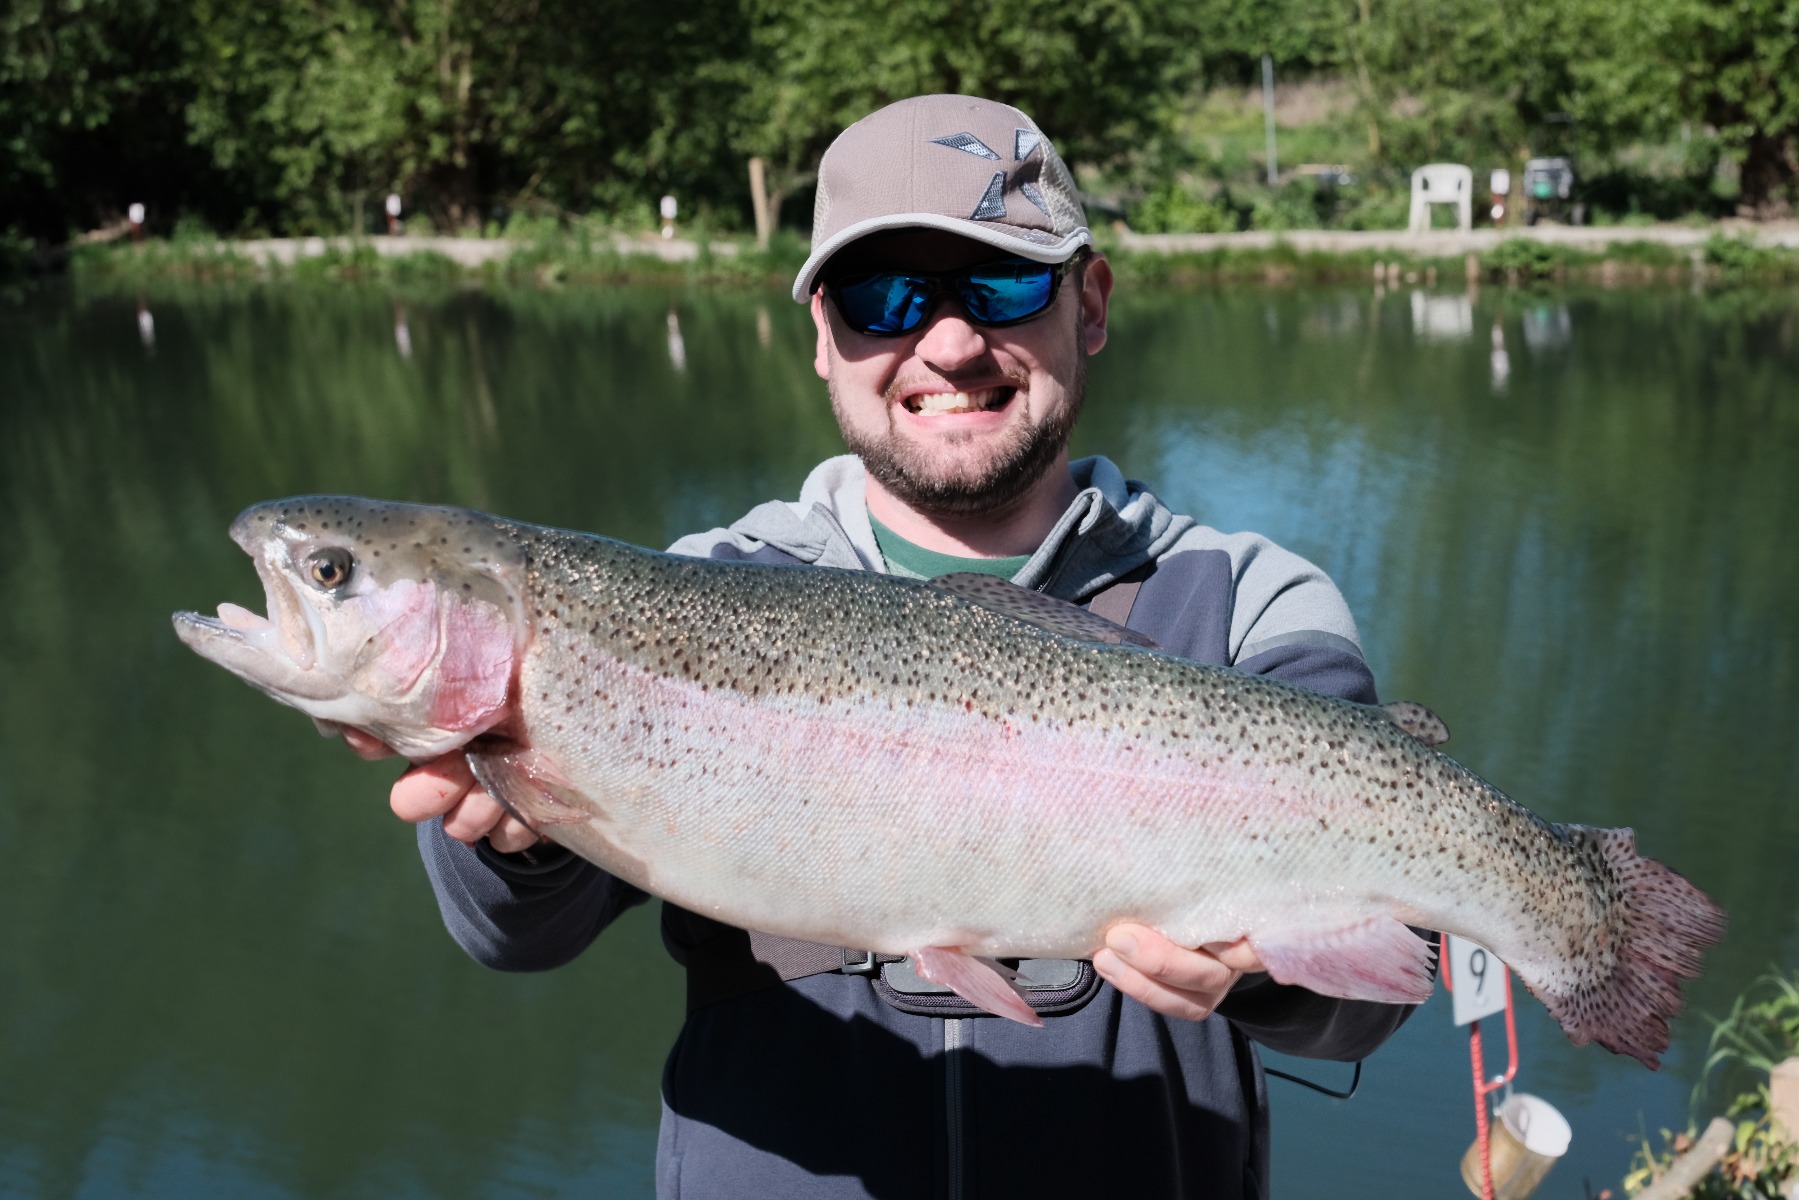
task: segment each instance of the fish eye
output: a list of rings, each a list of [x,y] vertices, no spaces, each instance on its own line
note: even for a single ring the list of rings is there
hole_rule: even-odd
[[[311,580],[325,590],[334,590],[342,587],[350,580],[355,561],[349,551],[341,547],[326,547],[314,552],[309,558]]]

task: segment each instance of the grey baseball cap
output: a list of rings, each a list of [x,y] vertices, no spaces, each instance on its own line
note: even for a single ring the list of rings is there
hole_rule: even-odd
[[[1036,261],[1062,262],[1093,242],[1071,173],[1037,125],[1017,108],[982,98],[958,95],[924,95],[892,103],[848,127],[831,145],[820,162],[810,255],[796,278],[792,293],[795,301],[807,302],[829,257],[855,240],[879,231],[916,227],[948,231]]]

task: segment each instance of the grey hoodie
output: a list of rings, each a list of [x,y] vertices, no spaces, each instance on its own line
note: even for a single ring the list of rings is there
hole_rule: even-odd
[[[764,988],[692,1010],[665,1067],[656,1189],[660,1197],[1000,1197],[1058,1191],[1140,1197],[1260,1197],[1268,1194],[1268,1125],[1264,1078],[1253,1042],[1289,1053],[1348,1061],[1371,1053],[1411,1012],[1405,1007],[1338,1001],[1248,975],[1204,1022],[1164,1018],[1102,983],[1038,1031],[954,1006],[934,1016],[898,1009],[864,976],[833,972]],[[1268,675],[1364,703],[1376,698],[1349,613],[1336,589],[1317,568],[1254,534],[1222,534],[1175,513],[1102,457],[1072,464],[1079,495],[1014,581],[1069,601],[1086,601],[1129,572],[1143,581],[1126,622],[1175,654]],[[539,970],[567,962],[644,893],[563,852],[533,862],[452,841],[432,823],[420,828],[421,850],[450,934],[477,960],[501,970]],[[682,538],[671,549],[681,554],[886,571],[867,516],[862,464],[847,456],[827,460],[810,474],[797,501],[761,504],[731,527]],[[664,904],[664,940],[677,960],[729,929]]]

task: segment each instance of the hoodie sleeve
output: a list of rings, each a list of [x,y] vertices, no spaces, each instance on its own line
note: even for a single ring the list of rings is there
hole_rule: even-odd
[[[418,826],[421,856],[448,931],[460,947],[481,964],[503,971],[545,970],[572,960],[624,911],[647,900],[648,894],[560,847],[544,845],[529,856],[496,852],[485,840],[472,847],[446,836],[439,819]]]

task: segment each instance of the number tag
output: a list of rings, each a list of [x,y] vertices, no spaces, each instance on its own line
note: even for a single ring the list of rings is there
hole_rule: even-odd
[[[1454,935],[1447,935],[1454,1024],[1460,1026],[1503,1011],[1506,1005],[1505,965],[1479,945]]]

